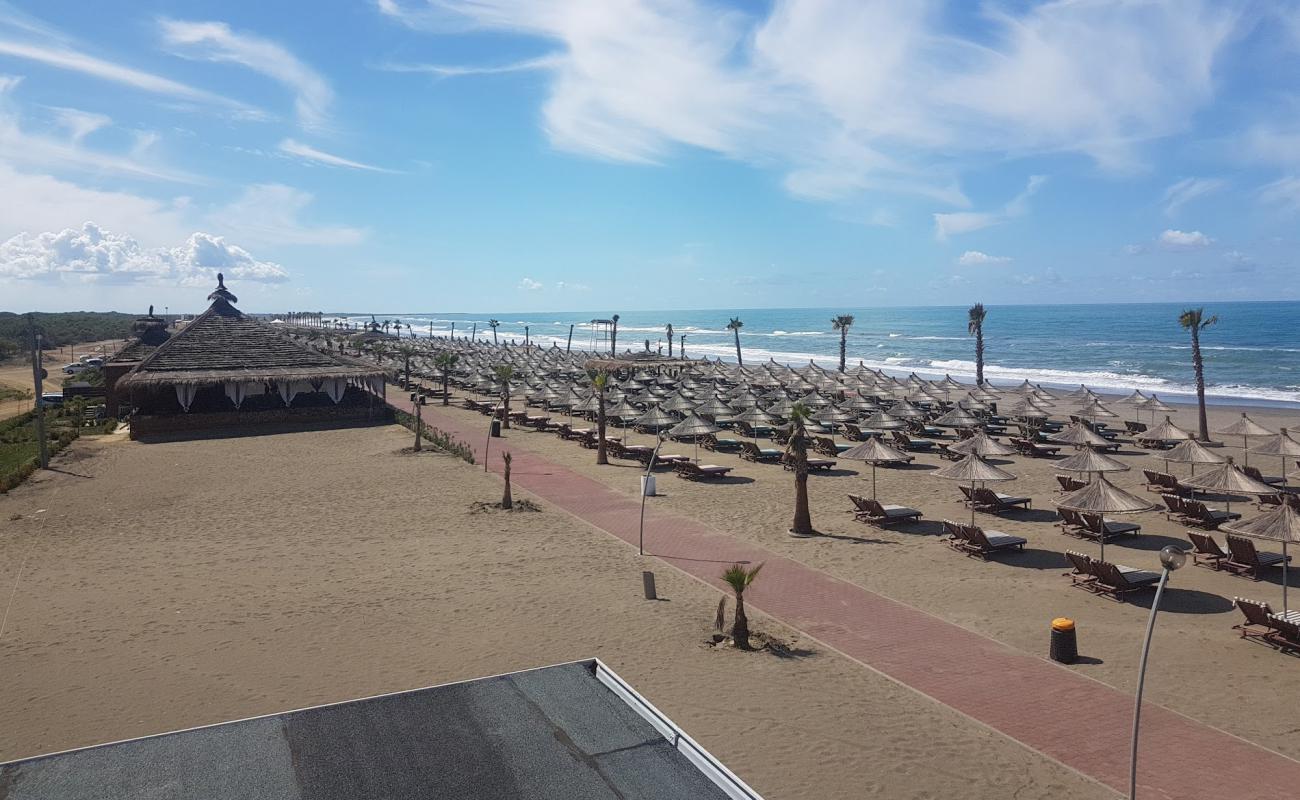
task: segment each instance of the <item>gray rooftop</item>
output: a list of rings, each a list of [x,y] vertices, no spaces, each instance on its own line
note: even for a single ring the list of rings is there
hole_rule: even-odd
[[[94,798],[313,800],[380,798],[387,800],[510,800],[516,798],[564,798],[568,800],[757,798],[701,750],[680,749],[660,731],[672,724],[649,708],[655,726],[597,677],[598,662],[587,661],[307,709],[93,747],[0,765],[0,800],[90,800]]]

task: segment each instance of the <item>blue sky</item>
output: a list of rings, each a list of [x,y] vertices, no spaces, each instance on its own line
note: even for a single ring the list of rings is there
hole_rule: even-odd
[[[957,3],[830,0],[732,4],[681,0],[380,0],[313,4],[200,2],[5,3],[0,4],[0,309],[198,309],[216,271],[224,270],[247,310],[492,311],[1001,303],[1300,298],[1297,221],[1300,216],[1300,7],[1290,3],[1160,2]]]

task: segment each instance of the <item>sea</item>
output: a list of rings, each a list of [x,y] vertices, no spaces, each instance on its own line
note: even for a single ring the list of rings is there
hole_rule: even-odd
[[[492,341],[489,319],[498,319],[498,341],[523,343],[526,331],[530,342],[543,346],[568,347],[571,325],[573,349],[608,350],[608,326],[592,323],[619,313],[618,347],[667,353],[666,324],[673,324],[675,355],[685,334],[685,355],[736,361],[735,341],[726,326],[732,317],[741,319],[740,343],[745,365],[772,361],[797,367],[812,362],[828,367],[838,366],[839,333],[832,329],[831,318],[846,313],[856,317],[847,337],[847,359],[890,374],[974,380],[974,338],[967,333],[967,307],[882,308],[607,311],[478,314],[395,312],[372,315],[380,321],[399,320],[415,335],[441,337],[472,335]],[[1175,402],[1194,399],[1190,334],[1177,324],[1182,304],[988,306],[985,327],[985,378],[996,384],[1015,384],[1025,380],[1053,388],[1075,388],[1082,383],[1101,393],[1126,394],[1137,388]],[[1202,331],[1202,344],[1209,402],[1300,408],[1300,302],[1224,302],[1206,306],[1206,315],[1217,315],[1218,323]],[[338,314],[336,318],[368,323],[371,313]]]

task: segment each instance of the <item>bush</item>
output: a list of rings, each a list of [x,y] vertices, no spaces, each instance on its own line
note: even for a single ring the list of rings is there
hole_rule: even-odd
[[[472,447],[468,444],[455,438],[450,434],[421,421],[421,426],[423,430],[423,439],[429,442],[433,449],[456,456],[470,464],[475,464],[475,459]],[[395,418],[396,422],[414,433],[415,429],[415,417],[405,412],[395,410]]]

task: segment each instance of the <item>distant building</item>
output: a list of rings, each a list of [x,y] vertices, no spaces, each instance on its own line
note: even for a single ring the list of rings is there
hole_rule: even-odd
[[[131,412],[131,437],[239,427],[269,423],[334,424],[375,420],[390,413],[376,399],[384,395],[384,372],[375,365],[317,349],[282,330],[243,314],[233,305],[238,300],[224,285],[223,275],[218,275],[218,287],[209,295],[210,309],[169,335],[164,322],[151,314],[137,321],[137,338],[105,365],[110,413]]]
[[[260,717],[0,764],[0,793],[9,800],[80,800],[91,797],[173,800],[236,798],[251,800],[360,800],[364,798],[471,800],[761,800],[757,794],[599,661],[590,660]]]

